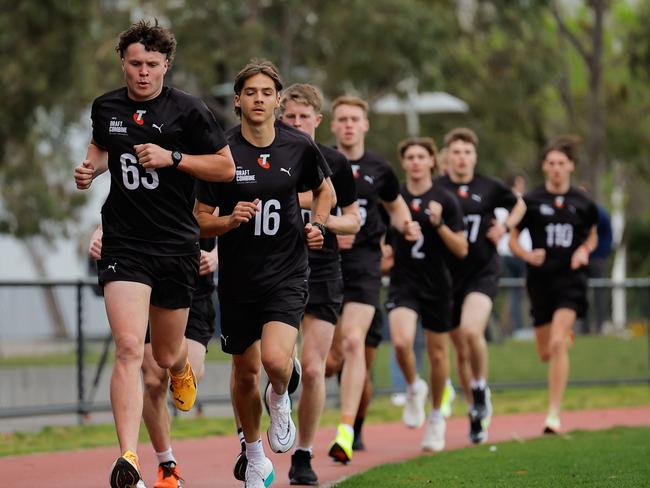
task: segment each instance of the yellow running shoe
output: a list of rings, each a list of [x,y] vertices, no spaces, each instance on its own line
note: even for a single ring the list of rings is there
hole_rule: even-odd
[[[456,395],[455,389],[450,381],[447,381],[444,388],[443,395],[440,408],[442,414],[444,418],[449,418],[452,414],[452,405],[455,399]]]
[[[140,470],[137,455],[131,451],[126,451],[122,456],[117,459],[113,465],[110,477],[110,484],[111,488],[144,488],[145,486],[140,474]]]
[[[170,389],[175,407],[182,411],[189,411],[195,403],[197,389],[196,386],[197,384],[196,379],[189,361],[187,361],[184,372],[177,376],[169,369],[170,383]]]
[[[351,459],[353,450],[352,451],[352,446],[354,438],[354,433],[352,427],[342,423],[338,425],[336,438],[330,446],[328,455],[335,461],[346,465]]]

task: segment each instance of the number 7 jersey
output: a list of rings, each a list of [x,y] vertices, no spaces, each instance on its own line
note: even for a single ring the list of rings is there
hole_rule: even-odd
[[[192,212],[195,193],[195,179],[189,174],[170,167],[145,169],[138,162],[134,145],[152,143],[170,151],[177,150],[183,153],[197,155],[216,153],[226,145],[224,134],[208,108],[200,99],[176,89],[165,87],[156,98],[146,101],[135,101],[130,99],[125,88],[106,93],[94,101],[91,113],[94,143],[108,152],[108,164],[111,177],[111,185],[108,197],[102,208],[103,233],[103,251],[105,255],[116,254],[125,249],[153,255],[190,255],[198,252],[199,229]]]

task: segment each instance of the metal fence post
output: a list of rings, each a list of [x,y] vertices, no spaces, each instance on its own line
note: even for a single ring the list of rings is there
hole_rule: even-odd
[[[77,313],[77,389],[78,397],[77,402],[78,424],[83,426],[86,413],[84,396],[85,398],[84,387],[84,351],[83,320],[82,316],[83,312],[82,295],[83,284],[80,280],[76,285]]]

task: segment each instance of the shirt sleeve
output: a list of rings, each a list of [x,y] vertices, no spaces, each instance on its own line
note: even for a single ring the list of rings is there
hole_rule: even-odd
[[[517,201],[517,197],[510,188],[508,188],[505,184],[498,180],[493,180],[495,184],[493,207],[494,208],[502,207],[509,211],[513,208]]]
[[[92,136],[93,141],[101,148],[106,148],[107,146],[105,138],[106,131],[107,129],[102,130],[100,126],[98,114],[100,109],[98,105],[99,105],[97,100],[94,100],[91,109]]]
[[[197,155],[212,154],[217,152],[227,145],[223,130],[206,104],[199,100],[192,107],[187,115],[187,132],[188,144],[192,149],[192,153]]]
[[[356,202],[357,198],[356,187],[351,167],[348,161],[345,157],[341,156],[338,169],[331,178],[336,192],[337,200],[337,205],[340,207],[346,207]]]
[[[449,194],[442,203],[443,205],[442,217],[445,224],[454,232],[464,231],[466,227],[464,220],[464,215],[458,199],[451,194]]]
[[[207,205],[214,207],[220,207],[219,198],[219,194],[218,190],[219,184],[217,183],[208,182],[201,180],[197,180],[196,191],[196,197],[198,201]]]
[[[391,202],[395,201],[400,194],[399,191],[399,183],[397,178],[394,172],[388,163],[386,163],[385,172],[384,176],[382,179],[382,183],[378,193],[381,200],[385,202]]]
[[[323,168],[330,174],[332,173],[322,154],[315,144],[306,144],[301,163],[300,177],[298,183],[298,187],[299,191],[307,191],[316,189],[321,185],[325,176]]]

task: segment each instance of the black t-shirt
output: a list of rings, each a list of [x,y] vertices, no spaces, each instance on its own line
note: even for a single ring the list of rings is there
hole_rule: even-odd
[[[413,220],[420,224],[422,231],[422,237],[416,242],[407,241],[399,232],[393,232],[393,244],[395,248],[395,264],[391,271],[391,286],[402,287],[413,290],[417,290],[419,295],[426,296],[438,295],[442,293],[451,293],[452,284],[450,271],[448,267],[451,254],[438,232],[430,222],[428,206],[431,201],[439,202],[442,206],[442,220],[454,233],[465,229],[462,210],[458,201],[452,193],[438,183],[434,183],[432,187],[421,195],[412,195],[404,184],[401,189],[401,193],[410,209]]]
[[[241,125],[227,131],[227,138],[236,166],[236,178],[230,183],[199,183],[198,200],[208,205],[218,207],[222,216],[230,215],[239,201],[253,202],[256,198],[260,200],[255,218],[219,237],[219,294],[239,302],[254,302],[280,284],[294,278],[307,278],[308,269],[307,252],[303,222],[298,201],[298,189],[315,189],[322,183],[323,175],[321,168],[328,166],[311,137],[281,122],[275,122],[275,139],[269,147],[257,147],[249,143],[241,134]]]
[[[361,220],[361,227],[355,238],[354,246],[352,250],[341,252],[344,267],[358,268],[367,265],[355,257],[363,250],[374,252],[380,252],[379,245],[382,235],[386,232],[386,227],[382,221],[379,211],[380,200],[386,202],[393,202],[399,195],[399,183],[389,163],[379,155],[370,151],[365,151],[360,160],[350,161],[356,188]]]
[[[357,198],[355,184],[350,164],[343,154],[325,145],[316,144],[325,158],[332,173],[331,178],[336,194],[338,207],[346,207],[353,204]],[[341,278],[340,259],[336,236],[334,232],[326,232],[322,250],[309,250],[310,281],[316,282]],[[305,223],[311,221],[311,211],[303,209],[302,213]],[[331,211],[331,215],[336,215],[340,209],[336,208]]]
[[[126,249],[153,255],[188,255],[198,252],[199,229],[193,213],[195,179],[189,174],[170,167],[147,170],[139,165],[134,148],[135,144],[154,143],[166,149],[194,155],[214,154],[226,145],[224,135],[213,115],[201,100],[177,89],[164,87],[159,96],[149,101],[134,101],[128,97],[126,87],[105,94],[96,99],[92,105],[93,141],[108,152],[108,165],[111,177],[110,193],[102,208],[103,240],[103,254],[108,255]]]
[[[465,260],[454,259],[450,262],[455,283],[462,282],[465,278],[483,270],[497,275],[499,268],[496,246],[487,237],[487,233],[495,217],[494,210],[501,207],[510,211],[517,202],[517,197],[508,187],[498,180],[478,174],[476,174],[470,183],[455,183],[446,175],[439,178],[440,184],[452,192],[457,198],[463,211],[469,248]]]
[[[586,241],[592,227],[597,224],[598,215],[596,206],[584,193],[572,186],[566,194],[551,194],[543,185],[536,188],[523,197],[527,207],[526,213],[518,226],[522,231],[526,227],[530,232],[533,249],[542,248],[546,250],[546,256],[544,264],[540,267],[528,266],[532,274],[539,272],[550,273],[569,270],[572,255],[576,249]]]

